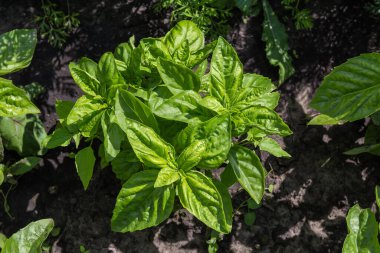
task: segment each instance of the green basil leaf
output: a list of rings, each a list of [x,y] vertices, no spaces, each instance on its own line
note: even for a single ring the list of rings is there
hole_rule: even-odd
[[[380,247],[378,239],[378,225],[375,216],[370,209],[361,209],[358,204],[350,208],[350,209],[348,214],[346,218],[349,232],[344,242],[343,248],[342,252],[345,253],[380,252]]]
[[[22,159],[13,164],[9,167],[9,171],[11,174],[16,176],[25,174],[26,173],[33,169],[41,160],[41,158],[37,157],[26,157]]]
[[[272,92],[275,88],[270,79],[266,77],[256,74],[244,74],[243,79],[242,86],[238,90],[237,94],[232,100],[232,104],[233,108],[239,110],[243,110],[253,106],[263,106],[268,108],[273,109],[277,106],[279,98],[279,92]]]
[[[106,90],[108,90],[111,86],[121,84],[125,84],[125,81],[118,69],[113,54],[109,52],[108,52],[104,54],[103,54],[98,64],[97,78],[100,80],[102,88]]]
[[[4,246],[1,251],[1,253],[42,253],[42,245],[54,227],[54,221],[51,219],[45,219],[34,222],[28,224],[28,225],[12,235],[11,237],[6,240]]]
[[[223,199],[221,194],[211,180],[203,174],[197,171],[188,171],[185,177],[182,177],[180,182],[178,185],[178,194],[180,201],[184,208],[185,208],[197,218],[211,228],[222,233],[228,233],[231,231],[232,217],[232,211],[230,214],[230,205],[231,199]],[[228,203],[225,207],[225,202]]]
[[[125,182],[134,174],[142,170],[142,164],[139,160],[134,153],[132,149],[126,149],[128,150],[124,150],[120,151],[118,155],[111,161],[112,169],[112,170],[115,174],[117,178],[123,182]]]
[[[103,140],[105,151],[105,160],[107,163],[113,160],[117,155],[120,151],[120,147],[122,142],[124,139],[125,135],[122,129],[119,127],[114,111],[108,111],[103,114],[103,116],[101,120],[101,124],[103,131]]]
[[[218,114],[222,114],[227,112],[227,109],[223,107],[219,101],[215,98],[211,96],[205,96],[200,102],[200,104],[204,107],[209,109],[217,113]]]
[[[0,35],[0,76],[18,71],[29,66],[32,59],[37,42],[37,31],[34,29],[17,29]]]
[[[159,58],[157,66],[158,71],[162,79],[165,84],[174,95],[184,90],[190,90],[199,91],[200,87],[200,80],[198,76],[190,69],[182,65],[174,63],[165,59]]]
[[[153,76],[158,73],[156,69],[158,60],[160,58],[171,60],[172,58],[167,47],[163,41],[161,40],[163,39],[155,38],[145,38],[140,41],[140,46],[142,50],[141,60],[141,64],[143,68],[142,70],[144,70],[149,74]],[[145,68],[143,67],[147,68],[149,69],[143,69]]]
[[[47,149],[52,149],[60,146],[64,147],[69,145],[72,137],[74,136],[64,127],[60,127],[56,129],[55,130],[52,134],[48,136],[44,139],[43,144]]]
[[[217,43],[216,39],[215,41],[212,42],[208,44],[203,48],[191,54],[190,57],[189,61],[187,65],[187,66],[192,68],[197,65],[202,63],[203,62],[207,62],[206,58],[207,59],[209,56],[214,50]],[[207,64],[204,65],[206,65],[207,68]]]
[[[43,146],[43,141],[47,135],[42,122],[37,115],[26,115],[13,118],[0,117],[0,135],[2,138],[3,144],[6,149],[15,151],[21,156],[29,156],[42,155],[46,151]]]
[[[378,102],[380,98],[380,53],[368,53],[350,59],[346,62],[337,67],[329,74],[325,77],[321,85],[310,104],[310,106],[329,116],[340,120],[353,121],[364,118],[380,110],[380,105]]]
[[[152,128],[157,132],[159,131],[158,125],[156,120],[152,112],[147,105],[142,102],[132,94],[129,92],[124,90],[120,90],[116,92],[115,107],[115,114],[120,127],[125,131],[128,128],[127,123],[127,119],[131,119],[142,123],[143,124]]]
[[[170,185],[174,183],[180,179],[180,175],[177,169],[167,168],[162,168],[159,172],[159,173],[155,182],[154,185],[155,188],[160,187],[166,186]]]
[[[202,106],[201,103],[202,98],[199,94],[193,91],[188,90],[180,92],[173,96],[167,99],[164,99],[157,96],[151,96],[149,102],[150,105],[154,114],[162,118],[174,121],[178,121],[188,123],[198,123],[207,120],[215,115],[215,113]]]
[[[75,102],[71,101],[56,100],[56,112],[61,123],[64,124],[63,122],[68,116],[70,112],[75,104]]]
[[[288,158],[292,156],[282,149],[278,142],[270,138],[264,138],[260,141],[259,146],[260,150],[266,151],[273,155],[277,157],[286,157]]]
[[[265,49],[267,57],[270,63],[271,64],[279,67],[279,84],[281,84],[287,79],[294,73],[294,69],[292,65],[292,60],[288,53],[289,49],[288,42],[288,37],[284,26],[278,19],[278,18],[269,4],[268,0],[263,0],[262,3],[264,16],[263,27],[262,39],[266,44],[266,49]]]
[[[231,163],[229,163],[225,168],[221,175],[220,174],[221,183],[227,187],[229,187],[236,183],[237,181],[237,179],[233,169],[231,165]]]
[[[117,67],[121,74],[127,79],[129,79],[128,74],[128,68],[129,68],[132,56],[133,47],[129,44],[131,43],[120,43],[116,48],[114,52],[114,56],[116,60]]]
[[[67,118],[67,122],[68,130],[73,133],[80,131],[83,136],[88,137],[95,135],[98,130],[102,115],[105,111],[108,106],[101,98],[97,97],[92,97],[88,95],[83,95],[85,96],[80,97],[75,104],[69,114]]]
[[[212,56],[210,68],[210,94],[216,98],[224,107],[229,108],[230,104],[230,100],[235,97],[239,87],[241,86],[243,77],[243,67],[234,49],[224,38],[220,37],[218,41]]]
[[[268,108],[255,106],[242,111],[240,114],[233,115],[233,120],[235,124],[235,127],[239,129],[243,127],[244,128],[256,127],[268,134],[278,135],[283,136],[287,136],[293,133],[276,112]]]
[[[175,193],[174,188],[167,186],[155,188],[154,185],[158,176],[159,171],[155,170],[146,170],[134,174],[123,186],[117,198],[116,203],[111,222],[112,230],[116,232],[132,232],[138,230],[142,230],[146,228],[155,226],[159,224],[169,217],[173,209]]]
[[[96,63],[91,60],[87,58],[82,58],[78,64],[73,62],[69,63],[69,69],[72,76],[76,84],[82,89],[84,93],[92,96],[99,95],[105,95],[100,83],[97,77],[97,69],[98,67]]]
[[[377,184],[375,187],[375,191],[376,203],[379,209],[380,207],[380,188]]]
[[[193,168],[198,165],[198,164],[202,159],[203,153],[205,152],[206,148],[206,142],[203,140],[197,140],[194,142],[183,151],[179,156],[177,160],[179,170],[187,171]]]
[[[228,155],[228,159],[235,173],[237,179],[240,184],[257,203],[261,202],[263,196],[265,191],[265,182],[266,172],[261,163],[260,160],[255,153],[247,148],[237,145],[232,147]]]
[[[0,165],[1,163],[4,159],[4,148],[1,136],[0,134]]]
[[[364,153],[369,153],[371,154],[380,156],[380,143],[377,143],[377,144],[361,146],[361,147],[354,148],[344,152],[345,155],[356,155]]]
[[[6,79],[0,78],[0,117],[14,117],[27,114],[36,114],[41,112],[29,99],[25,91],[13,85],[11,81]]]
[[[177,23],[165,36],[163,40],[169,51],[170,55],[175,55],[176,51],[180,49],[184,43],[188,43],[189,47],[190,55],[196,52],[204,47],[204,36],[201,30],[193,22],[186,20],[184,20]]]
[[[343,121],[336,119],[324,114],[320,114],[318,115],[308,122],[308,125],[331,125],[342,124],[343,122]]]
[[[169,167],[175,169],[177,166],[174,158],[175,156],[175,151],[173,147],[168,143],[161,139],[159,135],[151,128],[140,123],[134,120],[126,119],[126,128],[123,128],[134,151],[139,160],[147,166],[153,168],[164,168]]]
[[[190,125],[181,132],[176,139],[177,141],[176,145],[178,150],[182,150],[188,146],[192,143],[198,140],[204,140],[206,143],[206,149],[203,155],[201,160],[197,166],[201,168],[212,169],[217,168],[226,160],[229,150],[231,146],[231,129],[230,118],[229,114],[222,115],[216,116],[209,120],[205,122],[194,125]]]
[[[92,177],[96,159],[94,155],[94,153],[91,147],[92,146],[89,146],[79,151],[75,156],[75,162],[77,170],[77,172],[80,178],[84,188],[86,190]]]

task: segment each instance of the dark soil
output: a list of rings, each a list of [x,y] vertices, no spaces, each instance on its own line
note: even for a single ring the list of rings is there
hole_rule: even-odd
[[[362,9],[366,1],[320,0],[309,3],[315,20],[315,27],[310,31],[296,31],[291,21],[284,21],[288,29],[290,45],[294,52],[295,75],[280,87],[282,98],[278,111],[295,133],[291,136],[282,140],[287,151],[292,155],[292,159],[277,159],[262,153],[266,169],[270,171],[267,184],[274,184],[274,192],[266,194],[262,207],[256,211],[257,219],[253,226],[246,226],[243,221],[244,209],[240,209],[234,219],[233,231],[219,243],[220,252],[303,253],[312,253],[340,252],[346,233],[345,217],[349,207],[358,202],[363,207],[372,207],[374,200],[373,190],[380,177],[379,158],[371,155],[345,156],[342,152],[356,145],[358,139],[364,135],[364,121],[332,127],[307,127],[307,122],[314,112],[307,105],[322,79],[335,66],[354,56],[367,52],[380,51],[380,20],[372,18]],[[14,220],[10,219],[0,207],[0,231],[9,235],[34,220],[51,216],[62,230],[60,236],[52,239],[52,252],[77,253],[81,244],[93,253],[112,252],[207,252],[207,228],[183,210],[176,211],[168,221],[155,228],[133,233],[119,234],[110,232],[110,219],[120,184],[109,169],[97,170],[88,190],[84,191],[77,175],[73,161],[68,155],[74,147],[49,151],[40,167],[20,178],[17,188],[10,194],[8,199]],[[47,91],[37,104],[42,110],[42,118],[49,132],[57,121],[54,106],[56,99],[76,100],[82,93],[73,82],[68,71],[68,63],[84,56],[98,60],[102,53],[113,50],[117,44],[126,41],[134,34],[137,40],[146,37],[163,35],[170,27],[167,13],[153,13],[151,1],[126,1],[106,0],[100,1],[79,0],[71,2],[71,10],[79,12],[81,24],[77,32],[71,36],[65,48],[61,50],[54,49],[44,41],[39,43],[31,67],[11,76],[16,84],[24,85],[34,81],[46,87]],[[236,48],[247,72],[256,72],[276,79],[278,70],[267,63],[261,38],[261,17],[251,19],[245,24],[235,19],[228,38]],[[17,28],[34,27],[33,17],[40,12],[40,0],[2,0],[0,4],[0,33]],[[249,197],[242,191],[234,190],[234,208]],[[65,1],[59,1],[60,5],[65,9]],[[275,8],[276,12],[284,14],[282,10]]]

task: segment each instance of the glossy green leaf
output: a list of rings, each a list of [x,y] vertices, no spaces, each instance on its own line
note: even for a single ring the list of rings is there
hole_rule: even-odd
[[[14,117],[27,114],[33,114],[40,113],[40,111],[29,99],[25,91],[13,85],[11,81],[6,79],[0,78],[0,117]]]
[[[211,180],[203,174],[197,171],[188,171],[185,177],[182,177],[178,187],[178,195],[182,205],[185,208],[197,218],[216,231],[224,233],[228,233],[231,231],[232,217],[232,211],[230,214],[230,205],[231,199],[223,199],[221,194]],[[229,204],[225,205],[224,201]]]
[[[128,76],[128,72],[127,70],[130,65],[130,62],[132,57],[132,53],[133,49],[130,43],[120,43],[116,48],[114,52],[114,56],[116,60],[118,70],[119,70],[122,75],[127,76]]]
[[[19,116],[14,118],[0,117],[0,135],[2,138],[3,144],[6,149],[15,151],[21,156],[29,156],[42,155],[45,151],[43,146],[43,142],[47,135],[42,122],[37,115],[27,115],[23,116]]]
[[[233,120],[237,128],[245,128],[256,127],[268,134],[272,134],[276,135],[285,136],[292,134],[292,132],[286,124],[275,111],[265,107],[251,107],[238,114],[234,115]]]
[[[74,136],[64,127],[58,127],[60,128],[56,128],[54,132],[50,135],[45,138],[43,142],[44,146],[48,149],[52,149],[57,147],[62,146],[64,147],[69,145],[72,137]]]
[[[198,76],[190,69],[182,65],[171,62],[161,58],[158,61],[157,68],[160,75],[164,83],[174,95],[184,90],[190,90],[199,91],[200,87],[200,80]]]
[[[85,96],[80,97],[75,104],[67,117],[67,123],[69,131],[75,133],[80,131],[83,136],[88,137],[93,136],[98,130],[102,116],[108,106],[100,97],[94,97],[87,95],[83,95]]]
[[[232,147],[228,155],[228,159],[234,171],[238,181],[241,185],[256,202],[261,202],[265,189],[265,182],[266,172],[256,154],[251,150],[242,146],[237,145]]]
[[[202,160],[203,154],[206,150],[206,142],[203,140],[196,140],[195,142],[191,143],[191,145],[186,148],[179,156],[177,160],[179,170],[187,171],[193,168],[198,165],[198,163]]]
[[[18,71],[29,66],[33,56],[37,41],[37,31],[34,29],[17,29],[0,35],[0,76]]]
[[[159,172],[159,173],[155,182],[154,185],[155,188],[160,187],[166,186],[170,185],[174,183],[180,179],[180,175],[177,169],[167,168],[162,168]]]
[[[223,106],[228,108],[230,104],[230,100],[235,97],[239,87],[241,86],[243,77],[243,67],[234,49],[224,38],[220,37],[213,53],[210,68],[210,94],[216,98]]]
[[[108,53],[103,54],[98,64],[97,78],[100,80],[102,86],[106,87],[108,90],[111,86],[121,84],[125,84],[125,81],[118,69],[116,63],[115,59],[112,53],[108,52]]]
[[[290,154],[289,154],[281,148],[280,144],[274,140],[270,138],[264,138],[258,143],[260,150],[266,151],[273,155],[277,157],[291,157]]]
[[[271,7],[268,0],[263,0],[262,3],[264,16],[263,27],[262,39],[266,44],[266,54],[270,64],[274,65],[279,67],[279,84],[283,83],[287,79],[294,73],[294,69],[292,65],[292,60],[288,53],[289,49],[288,42],[288,37],[284,25],[281,23]]]
[[[175,193],[174,187],[167,186],[155,188],[154,185],[158,176],[159,170],[146,170],[137,173],[130,178],[123,186],[117,198],[111,223],[112,230],[116,232],[131,232],[155,226],[159,224],[169,217],[173,209]]]
[[[105,151],[105,158],[106,162],[109,162],[115,158],[120,151],[120,147],[122,142],[124,139],[125,135],[122,129],[119,127],[114,111],[108,111],[103,114],[103,116],[101,120],[101,124],[103,132],[103,140]]]
[[[380,110],[380,105],[378,102],[380,99],[380,53],[372,53],[368,54],[363,54],[357,57],[352,58],[337,67],[329,74],[325,77],[320,87],[317,91],[310,105],[322,113],[334,118],[342,120],[353,121],[364,118]]]
[[[124,90],[120,90],[116,93],[115,106],[115,113],[119,125],[125,132],[127,128],[127,119],[132,119],[152,128],[157,132],[159,131],[158,125],[156,120],[153,114],[147,105],[142,102],[132,94],[129,92]]]
[[[86,58],[82,58],[78,64],[73,62],[69,63],[69,69],[72,76],[75,82],[83,91],[85,93],[92,96],[99,95],[104,95],[105,89],[101,87],[101,85],[97,77],[97,69],[98,65],[90,59]]]
[[[79,151],[75,156],[75,165],[76,163],[77,172],[80,178],[84,188],[86,190],[92,177],[96,159],[94,155],[94,153],[91,147],[89,146]]]
[[[167,99],[161,98],[157,96],[152,96],[149,101],[151,107],[154,114],[160,117],[168,120],[177,121],[188,123],[197,123],[208,120],[213,117],[215,113],[202,106],[201,102],[202,98],[199,94],[190,90],[180,92],[173,96]]]
[[[207,63],[207,60],[206,60],[209,56],[214,50],[217,43],[216,39],[215,41],[212,42],[208,44],[201,49],[197,51],[190,55],[190,58],[188,62],[187,66],[192,68],[193,67],[197,65],[203,63],[201,62],[205,62]],[[207,64],[206,65],[207,68]]]
[[[178,135],[176,144],[179,150],[182,150],[188,146],[192,143],[198,140],[204,140],[206,143],[206,149],[203,155],[201,160],[197,167],[211,169],[217,168],[226,160],[229,150],[231,146],[231,129],[230,118],[229,114],[222,115],[216,116],[209,120],[205,122],[194,125],[190,125],[186,128]]]
[[[236,96],[231,99],[232,107],[237,110],[243,110],[253,106],[263,106],[268,108],[273,109],[277,106],[279,98],[279,93],[272,91],[276,89],[269,78],[256,74],[244,74],[242,84],[239,88]]]
[[[132,175],[142,170],[142,164],[131,149],[127,149],[129,150],[123,150],[120,152],[118,154],[111,162],[112,168],[112,170],[115,174],[117,178],[123,182],[127,181]]]
[[[345,239],[342,252],[345,253],[373,253],[380,252],[380,247],[378,239],[378,225],[375,216],[370,209],[361,209],[359,205],[357,204],[350,209],[346,219],[349,233]]]
[[[161,139],[161,138],[153,129],[138,122],[130,119],[126,119],[126,128],[123,128],[134,151],[139,160],[147,166],[153,168],[165,168],[167,167],[175,169],[176,168],[175,155],[175,151],[173,147],[168,143]]]
[[[6,240],[3,249],[2,247],[1,253],[42,253],[42,245],[44,241],[45,241],[52,230],[54,226],[54,221],[51,219],[44,219],[28,224],[28,225],[12,235],[11,237]]]
[[[22,159],[13,164],[9,167],[9,172],[13,175],[17,176],[22,175],[28,172],[34,168],[41,160],[41,158],[37,157],[26,157]]]
[[[176,51],[180,49],[183,43],[188,43],[190,52],[192,54],[197,51],[204,47],[204,36],[201,30],[192,22],[187,20],[184,20],[177,23],[165,36],[163,40],[167,47],[171,56],[175,55]]]

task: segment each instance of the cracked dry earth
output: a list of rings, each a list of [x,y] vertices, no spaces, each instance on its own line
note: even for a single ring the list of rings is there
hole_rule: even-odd
[[[322,0],[309,2],[315,21],[315,28],[310,31],[296,31],[290,21],[284,22],[288,29],[290,46],[294,51],[295,75],[280,87],[281,99],[278,111],[294,132],[292,136],[280,140],[288,152],[293,155],[291,159],[280,159],[261,153],[266,168],[269,172],[267,184],[273,184],[274,191],[265,195],[262,207],[256,211],[257,218],[254,226],[245,226],[243,219],[245,208],[239,209],[234,218],[233,231],[219,243],[219,252],[292,253],[339,253],[346,234],[345,216],[350,206],[358,202],[363,207],[372,207],[374,201],[373,188],[379,181],[379,158],[372,155],[346,156],[341,153],[358,144],[364,133],[365,120],[341,126],[327,127],[306,126],[314,112],[307,106],[322,79],[332,68],[349,58],[365,52],[380,51],[379,19],[370,18],[363,9],[364,1]],[[161,252],[207,252],[208,231],[205,226],[183,210],[178,210],[165,222],[157,227],[133,233],[123,234],[111,233],[109,220],[120,185],[109,169],[97,170],[88,190],[84,192],[75,171],[74,163],[67,155],[75,149],[69,148],[49,151],[40,168],[21,178],[18,187],[9,195],[9,203],[16,219],[12,222],[0,209],[0,231],[9,235],[30,221],[51,216],[62,230],[60,236],[51,239],[53,253],[69,253],[78,252],[81,244],[92,253]],[[35,80],[46,87],[47,91],[38,104],[43,112],[42,116],[47,130],[51,130],[56,121],[54,99],[75,99],[81,94],[71,79],[67,66],[69,62],[84,56],[99,60],[101,53],[110,50],[133,34],[139,39],[150,36],[160,36],[170,27],[166,14],[151,13],[152,1],[94,1],[72,0],[71,9],[80,12],[81,27],[70,39],[67,47],[60,51],[53,49],[44,42],[39,43],[32,65],[27,69],[11,77],[16,83],[22,85]],[[252,18],[246,23],[234,22],[228,39],[236,48],[247,72],[256,72],[276,79],[277,69],[268,64],[264,52],[265,46],[261,40],[261,26],[259,18]],[[33,27],[32,20],[41,3],[36,0],[1,0],[0,5],[0,33],[19,27]],[[231,188],[235,209],[249,196],[236,185]]]

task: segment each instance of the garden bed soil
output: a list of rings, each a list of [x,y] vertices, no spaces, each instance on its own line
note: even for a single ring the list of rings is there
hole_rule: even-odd
[[[342,63],[347,59],[362,53],[380,50],[380,20],[371,18],[363,8],[366,1],[321,0],[309,2],[316,25],[311,31],[297,31],[289,20],[285,22],[288,29],[290,45],[293,51],[296,73],[280,87],[281,101],[277,110],[295,133],[281,140],[292,158],[280,159],[261,153],[266,169],[270,172],[266,184],[274,184],[274,191],[265,195],[262,207],[256,211],[257,218],[253,226],[245,226],[243,218],[246,210],[241,207],[234,217],[233,231],[219,242],[219,252],[301,253],[340,253],[346,233],[345,217],[350,206],[358,203],[363,207],[373,207],[374,199],[373,189],[380,177],[379,158],[371,155],[346,156],[341,153],[356,145],[359,138],[363,136],[365,120],[334,127],[306,126],[314,112],[307,105],[322,79],[335,66]],[[207,252],[208,229],[184,210],[178,210],[166,221],[157,227],[138,232],[122,234],[110,232],[110,219],[120,185],[109,168],[97,169],[88,189],[84,191],[77,175],[73,159],[67,156],[76,150],[71,146],[62,149],[50,150],[39,168],[21,177],[15,190],[11,192],[8,199],[14,220],[10,219],[0,207],[0,232],[10,235],[30,222],[41,218],[52,217],[61,231],[60,236],[51,238],[52,252],[70,253],[78,252],[81,244],[92,253],[113,252]],[[56,123],[55,99],[76,100],[82,93],[74,83],[68,70],[68,63],[84,56],[98,60],[102,53],[113,50],[119,43],[126,41],[133,34],[137,40],[146,37],[163,35],[170,27],[168,13],[153,13],[151,1],[98,1],[78,0],[70,2],[72,11],[80,12],[80,27],[69,39],[65,48],[58,50],[43,42],[39,42],[31,67],[11,76],[16,84],[23,85],[36,81],[43,85],[47,90],[37,103],[47,130],[51,131]],[[247,72],[256,72],[276,79],[277,69],[268,64],[264,51],[265,46],[261,39],[261,22],[260,17],[250,19],[244,24],[237,19],[232,21],[232,28],[228,38],[237,50]],[[2,0],[0,4],[0,33],[17,28],[34,27],[33,17],[40,12],[40,0]],[[249,196],[235,185],[232,194],[235,209]],[[60,1],[60,6],[65,6],[65,1]]]

